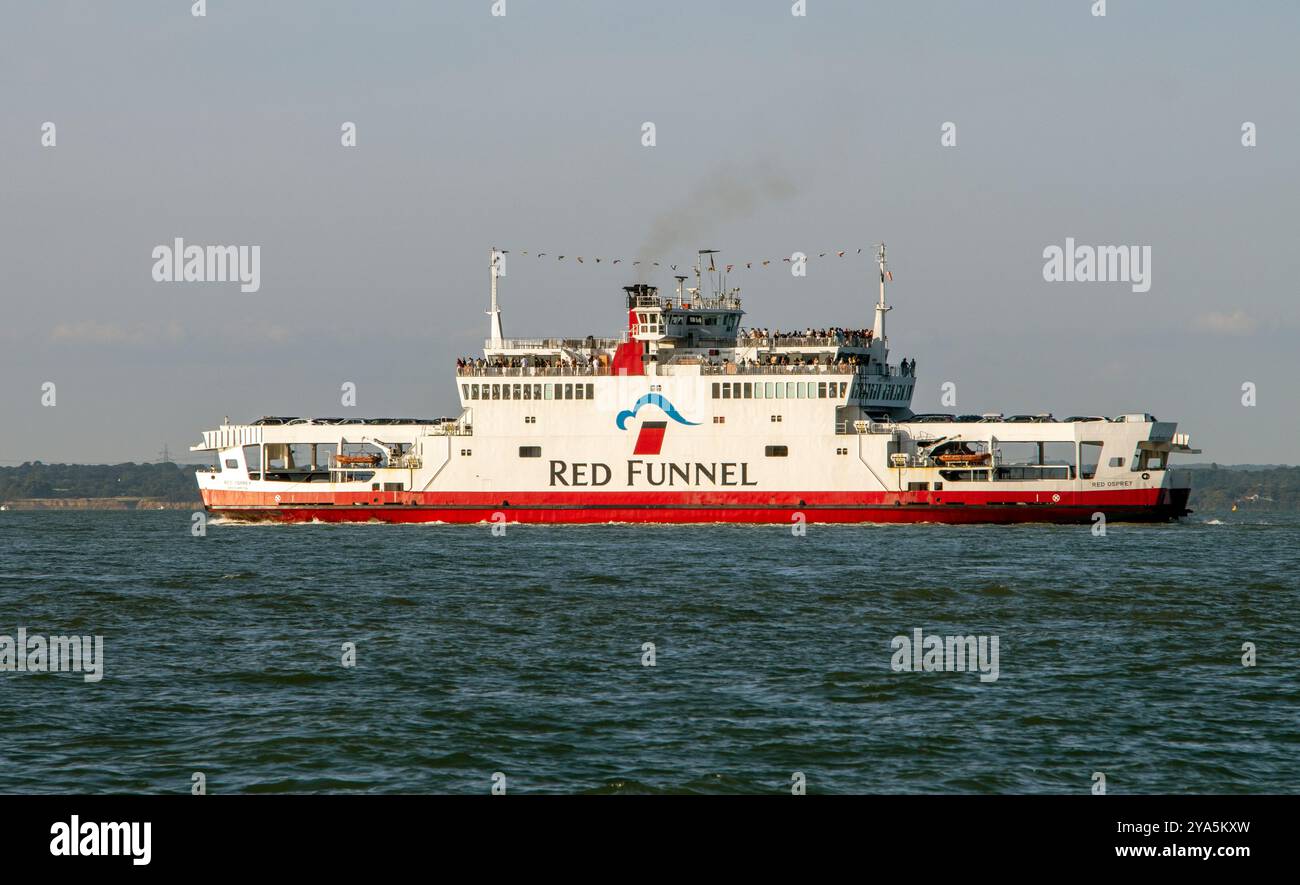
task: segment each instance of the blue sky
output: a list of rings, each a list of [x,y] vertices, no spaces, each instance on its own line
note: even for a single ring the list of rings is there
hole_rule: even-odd
[[[492,17],[490,0],[438,3],[253,2],[209,0],[206,18],[190,16],[190,1],[6,3],[0,33],[0,248],[6,321],[0,324],[0,462],[149,460],[165,444],[178,453],[224,415],[340,414],[339,385],[356,382],[359,415],[452,413],[452,362],[483,346],[488,247],[513,250],[502,294],[508,335],[615,333],[625,266],[529,261],[521,250],[631,259],[668,228],[667,259],[688,263],[696,246],[723,249],[723,262],[889,243],[895,278],[890,334],[895,355],[918,358],[918,410],[937,409],[941,383],[956,382],[959,411],[1148,412],[1179,421],[1210,461],[1297,463],[1297,230],[1300,7],[1288,2],[1108,2],[1106,18],[1091,16],[1091,2],[808,2],[805,18],[791,17],[790,2],[506,2],[507,16]],[[868,325],[875,283],[864,258],[813,264],[803,280],[775,268],[736,275],[753,325]],[[260,244],[263,288],[249,296],[226,284],[159,285],[150,278],[152,248],[180,236],[193,243]],[[1042,250],[1069,237],[1082,243],[1151,245],[1154,286],[1144,295],[1123,284],[1045,283]],[[339,146],[342,122],[358,124],[358,147]],[[57,147],[40,146],[42,122],[57,124]],[[1258,147],[1240,145],[1242,122],[1258,126]],[[57,406],[41,407],[42,382],[57,384]],[[957,124],[956,147],[939,145],[943,122]],[[641,146],[642,122],[656,123],[657,146]],[[1257,384],[1258,406],[1241,405],[1244,382]]]

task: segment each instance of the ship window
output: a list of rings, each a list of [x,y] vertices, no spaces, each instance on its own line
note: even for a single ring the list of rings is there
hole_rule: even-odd
[[[827,398],[827,386],[825,382],[819,382],[817,389],[818,398]]]
[[[500,384],[492,384],[492,400],[500,400]]]
[[[712,383],[712,398],[717,399],[721,398],[720,387],[721,385],[718,383]]]
[[[381,488],[379,483],[372,483],[372,491],[377,491]]]
[[[771,415],[769,420],[773,423],[778,423],[782,422],[782,415]]]
[[[517,400],[521,398],[521,385],[515,384],[513,387],[513,398]]]
[[[519,446],[519,457],[524,458],[537,458],[541,457],[541,450],[540,446]]]
[[[525,384],[522,391],[524,400],[531,400],[532,385]]]
[[[573,399],[573,384],[564,384],[564,399],[569,400]]]
[[[764,398],[765,386],[763,382],[753,382],[753,394],[754,398],[760,399]]]
[[[1004,467],[1000,466],[996,468],[994,480],[1003,481],[1009,480],[1020,481],[1029,481],[1053,479],[1058,480],[1067,480],[1072,479],[1072,468],[1068,466],[1024,466]]]
[[[586,386],[586,394],[588,400],[595,400],[594,391],[594,383],[587,383]]]
[[[764,382],[765,394],[765,398],[770,399],[774,398],[774,386],[773,382]]]
[[[404,489],[402,482],[387,482],[383,484],[383,491],[403,491]]]
[[[238,469],[238,464],[237,459],[225,459],[225,467],[228,469]]]
[[[1153,470],[1158,471],[1167,469],[1169,452],[1143,450],[1139,448],[1135,450],[1134,458],[1130,460],[1131,470],[1135,472]]]
[[[502,400],[511,400],[511,384],[502,384]]]
[[[717,317],[713,316],[709,316],[705,318],[704,323],[707,326],[712,326],[717,325]]]
[[[722,399],[731,399],[731,384],[724,384],[722,387]]]
[[[1123,467],[1126,460],[1122,457],[1111,457],[1108,462],[1110,467]]]
[[[714,416],[713,423],[717,424],[721,424],[725,423],[725,416]]]
[[[585,389],[586,385],[582,384],[577,384],[575,392],[576,398],[580,400],[585,399]]]
[[[753,384],[748,382],[743,384],[743,396],[745,399],[749,399],[753,398]]]
[[[908,491],[929,491],[929,483],[925,482],[908,482]]]
[[[544,400],[553,400],[553,385],[548,383],[544,385]]]
[[[785,383],[785,389],[786,398],[796,398],[796,383],[792,381]]]
[[[954,470],[939,470],[940,474],[946,481],[957,482],[976,481],[974,480],[985,481],[988,477],[988,473],[987,469],[968,470]]]
[[[809,384],[806,382],[797,382],[798,386],[798,398],[807,398],[809,395]]]
[[[765,455],[768,457],[788,457],[788,447],[781,445],[771,445],[765,447]]]
[[[469,384],[462,384],[462,396],[465,400],[470,398],[469,391]]]

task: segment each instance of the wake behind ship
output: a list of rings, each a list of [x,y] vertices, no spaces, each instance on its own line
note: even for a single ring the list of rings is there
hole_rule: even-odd
[[[456,378],[461,414],[435,419],[262,418],[249,424],[222,423],[190,451],[214,453],[216,464],[196,474],[206,510],[232,519],[269,521],[496,522],[940,522],[945,523],[1090,522],[1098,512],[1112,520],[1163,521],[1187,514],[1190,472],[1168,469],[1171,453],[1197,453],[1176,426],[1145,413],[1053,419],[1050,415],[916,415],[909,408],[917,382],[915,360],[891,362],[886,326],[886,252],[878,250],[880,288],[871,329],[808,329],[794,334],[743,327],[740,295],[713,267],[711,251],[701,251],[692,288],[679,275],[673,297],[644,282],[624,287],[628,328],[617,338],[505,339],[498,297],[500,252],[491,250],[490,333],[481,359],[459,361]]]

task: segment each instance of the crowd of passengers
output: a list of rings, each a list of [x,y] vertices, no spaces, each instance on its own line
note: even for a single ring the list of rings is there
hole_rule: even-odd
[[[562,368],[578,369],[591,367],[576,366],[571,362],[567,362],[556,356],[527,356],[523,357],[497,357],[490,359],[483,358],[459,357],[456,362],[458,373],[471,374],[476,370],[490,369],[539,368]]]
[[[754,329],[741,329],[738,336],[742,339],[750,341],[771,341],[778,344],[786,340],[809,339],[829,339],[835,343],[848,346],[870,346],[875,332],[871,329],[847,329],[839,327],[816,329],[810,327],[802,331],[784,331],[777,329],[758,328]]]
[[[743,359],[733,362],[727,358],[708,357],[703,364],[730,369],[733,365],[743,369],[756,369],[766,366],[790,367],[795,366],[836,366],[842,369],[871,365],[871,355],[840,355],[837,360],[830,354],[809,355],[769,354],[763,359]],[[557,357],[532,356],[483,358],[459,357],[456,362],[458,374],[471,375],[487,369],[522,369],[533,368],[552,369],[565,368],[578,373],[587,372],[607,366],[607,359],[603,356],[592,364],[576,364],[564,361]],[[899,366],[899,374],[905,376],[915,376],[916,359],[904,359]]]
[[[766,358],[737,360],[735,365],[744,368],[770,366],[836,366],[845,369],[858,366],[871,366],[871,355],[859,356],[855,354],[845,356],[841,354],[837,360],[829,354],[806,356],[783,354],[770,354]],[[916,361],[904,359],[899,366],[899,374],[905,376],[914,376]],[[731,361],[724,359],[709,358],[707,365],[727,367],[731,365]]]

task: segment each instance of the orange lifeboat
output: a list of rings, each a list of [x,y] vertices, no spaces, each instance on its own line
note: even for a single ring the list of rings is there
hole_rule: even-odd
[[[990,458],[989,453],[947,453],[936,456],[936,460],[942,464],[969,465],[974,465],[987,464]]]

